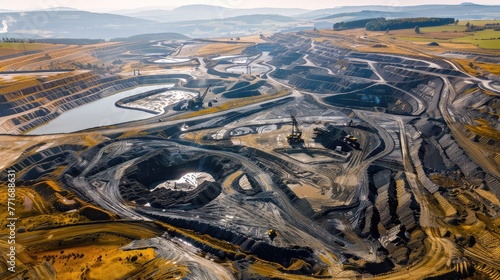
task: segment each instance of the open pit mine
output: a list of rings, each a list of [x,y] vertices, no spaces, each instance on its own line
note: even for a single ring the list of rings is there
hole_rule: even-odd
[[[233,40],[185,40],[164,38],[82,45],[44,44],[36,51],[0,57],[0,217],[0,279],[500,279],[500,77],[490,73],[472,73],[467,61],[500,64],[499,51],[457,50],[397,42],[384,35],[326,31],[304,31],[295,33],[264,35]]]

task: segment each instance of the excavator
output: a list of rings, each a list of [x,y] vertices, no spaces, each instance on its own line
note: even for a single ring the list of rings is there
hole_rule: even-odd
[[[351,135],[348,134],[346,137],[344,137],[343,141],[355,148],[359,148],[360,146],[360,145],[357,138],[355,136]]]
[[[194,109],[203,107],[203,102],[211,86],[210,84],[202,95],[200,92],[197,97],[190,100],[189,99],[188,108],[190,109]]]
[[[288,143],[292,144],[295,143],[302,143],[304,140],[300,137],[302,137],[302,132],[299,127],[297,122],[294,116],[291,116],[292,120],[292,129],[291,134],[290,134],[286,136]]]
[[[274,229],[269,229],[267,233],[269,237],[272,240],[270,241],[274,241],[274,239],[278,236],[278,232]]]

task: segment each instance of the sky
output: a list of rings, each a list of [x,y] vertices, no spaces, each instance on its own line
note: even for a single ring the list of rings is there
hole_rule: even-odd
[[[338,6],[380,5],[393,6],[406,6],[424,4],[459,4],[462,2],[472,2],[477,4],[492,5],[497,5],[498,0],[480,0],[476,1],[466,0],[397,0],[367,0],[345,1],[317,0],[232,0],[121,0],[123,1],[115,0],[1,0],[0,9],[15,10],[35,10],[52,8],[57,7],[69,7],[83,10],[100,12],[109,11],[132,9],[143,7],[150,7],[170,9],[183,5],[196,4],[203,4],[214,5],[232,8],[280,7],[293,8],[301,8],[311,10],[325,8],[332,8]]]

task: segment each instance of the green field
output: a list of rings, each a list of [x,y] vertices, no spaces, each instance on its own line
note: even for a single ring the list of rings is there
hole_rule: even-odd
[[[420,34],[416,34],[413,29],[397,30],[393,31],[392,35],[403,41],[416,42],[458,43],[463,44],[471,44],[480,48],[500,50],[500,31],[496,31],[492,29],[486,29],[481,31],[469,32],[465,32],[466,28],[465,25],[467,21],[459,22],[459,25],[447,25],[431,27],[424,27],[420,28]],[[469,21],[469,23],[478,26],[483,26],[487,23],[499,23],[499,20],[484,20],[480,21]]]
[[[500,49],[500,31],[495,31],[491,29],[480,31],[467,33],[466,36],[460,38],[452,39],[451,42],[455,42],[468,43],[476,45],[482,48],[493,49]]]
[[[464,20],[459,22],[458,25],[462,25],[465,26],[468,21],[471,24],[480,26],[484,25],[488,23],[500,23],[500,20],[469,20],[471,21]]]
[[[465,25],[442,25],[444,26],[425,27],[420,28],[421,33],[432,32],[456,32],[454,31],[460,32],[464,32],[466,29]]]
[[[443,39],[439,39],[427,37],[400,37],[399,40],[413,42],[435,42],[439,43],[446,42],[450,42],[450,40]]]

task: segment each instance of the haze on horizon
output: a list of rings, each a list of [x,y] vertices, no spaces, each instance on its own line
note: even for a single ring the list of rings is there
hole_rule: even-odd
[[[303,1],[305,0],[290,0],[286,1],[270,0],[256,0],[252,1],[236,0],[169,0],[170,1],[158,0],[124,1],[79,0],[26,0],[22,1],[5,1],[0,8],[1,9],[24,11],[31,10],[40,10],[61,7],[67,7],[89,11],[100,12],[132,9],[138,9],[150,7],[168,9],[172,9],[181,6],[195,4],[202,4],[227,7],[228,8],[243,9],[265,7],[290,8],[298,8],[311,10],[347,6],[380,5],[389,6],[407,6],[427,4],[459,4],[466,1],[448,0],[431,1],[427,0],[379,0],[375,1],[371,0],[359,0],[354,2],[350,2],[315,0]],[[487,5],[497,5],[497,0],[480,0],[476,1],[469,1],[476,4]]]

